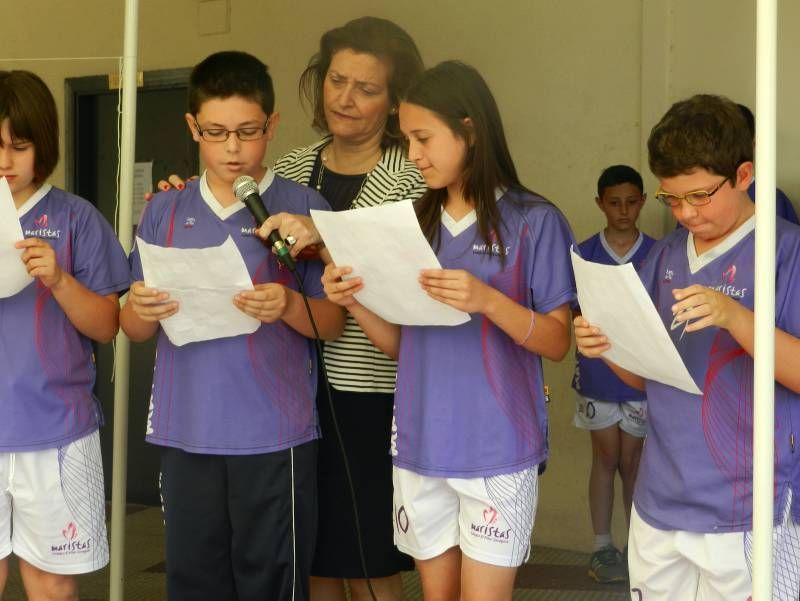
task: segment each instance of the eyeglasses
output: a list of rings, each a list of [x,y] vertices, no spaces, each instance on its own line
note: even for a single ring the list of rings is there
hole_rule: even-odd
[[[727,177],[709,191],[702,190],[692,191],[682,195],[673,194],[660,190],[654,196],[665,205],[669,207],[677,207],[684,199],[690,206],[701,206],[711,203],[711,197],[728,181]]]
[[[211,142],[226,142],[229,138],[230,134],[234,133],[240,141],[253,141],[262,138],[267,132],[270,121],[269,117],[264,125],[259,127],[247,127],[234,130],[229,130],[221,128],[212,128],[202,129],[195,118],[195,125],[200,136],[205,140]]]

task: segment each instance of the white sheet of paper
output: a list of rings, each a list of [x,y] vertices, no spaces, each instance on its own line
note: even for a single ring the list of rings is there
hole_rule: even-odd
[[[167,248],[149,244],[137,237],[136,242],[139,251],[146,286],[170,293],[170,299],[179,302],[179,311],[174,315],[160,322],[171,342],[177,346],[200,341],[252,333],[260,326],[260,321],[247,315],[234,306],[233,297],[241,291],[254,289],[244,261],[230,235],[221,246],[198,249]]]
[[[132,202],[133,206],[133,223],[138,224],[145,205],[144,195],[153,191],[152,171],[153,165],[153,161],[147,162],[136,162],[134,165],[134,189]]]
[[[658,313],[634,268],[630,263],[618,266],[598,264],[584,260],[573,250],[571,254],[577,289],[577,294],[582,314],[594,326],[598,326],[612,346],[605,354],[608,359],[627,370],[646,378],[672,386],[693,394],[702,394],[689,373],[660,318]]]
[[[389,322],[404,325],[457,325],[469,321],[470,315],[431,298],[423,291],[418,280],[420,269],[442,268],[419,226],[411,201],[402,201],[369,208],[338,212],[311,210],[311,216],[335,263],[353,268],[352,277],[361,277],[365,287],[354,296],[362,305]]]
[[[21,259],[22,250],[14,248],[15,243],[24,239],[23,233],[9,185],[5,177],[0,177],[0,298],[6,298],[17,294],[31,283],[33,279],[28,273]]]

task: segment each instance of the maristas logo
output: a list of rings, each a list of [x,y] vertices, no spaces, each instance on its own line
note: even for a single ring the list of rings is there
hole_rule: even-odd
[[[741,299],[745,297],[748,289],[746,288],[737,288],[735,285],[737,270],[736,264],[732,264],[724,270],[721,277],[722,284],[712,288],[730,297]]]
[[[499,512],[493,507],[489,506],[484,509],[482,514],[483,522],[482,524],[471,523],[470,528],[470,534],[477,537],[496,542],[506,543],[510,541],[510,537],[512,530],[511,528],[505,529],[497,527],[497,523],[500,516]]]
[[[51,545],[50,551],[52,555],[67,555],[88,553],[91,549],[92,538],[81,540],[78,536],[78,530],[75,522],[71,522],[60,531],[66,542],[56,545]]]
[[[49,225],[49,219],[47,214],[43,213],[33,221],[34,225],[34,229],[25,229],[24,234],[27,237],[46,239],[59,239],[61,234],[61,229],[51,229]]]
[[[490,232],[489,237],[490,244],[482,243],[474,243],[472,248],[473,254],[478,254],[496,256],[508,256],[510,251],[511,246],[500,246],[496,232],[494,230]]]

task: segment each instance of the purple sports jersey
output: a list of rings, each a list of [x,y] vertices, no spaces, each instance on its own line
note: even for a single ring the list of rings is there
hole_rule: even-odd
[[[704,392],[699,397],[660,383],[647,381],[649,428],[636,483],[634,499],[639,514],[646,522],[659,529],[704,532],[746,531],[752,527],[753,361],[727,331],[712,326],[695,332],[686,332],[683,324],[674,326],[671,308],[675,301],[671,291],[695,284],[713,288],[753,310],[754,297],[754,216],[710,251],[697,257],[691,235],[681,227],[654,246],[639,273],[695,382]],[[776,326],[794,336],[800,335],[800,311],[796,310],[800,281],[800,227],[778,219],[776,253]],[[794,428],[789,414],[790,404],[800,402],[798,395],[776,383],[775,390],[775,516],[779,521],[795,460],[793,453]]]
[[[581,394],[592,399],[617,403],[646,400],[644,392],[631,387],[622,382],[601,359],[590,359],[576,352],[576,367],[572,382],[573,388]],[[640,232],[637,241],[624,257],[618,256],[606,241],[604,234],[601,232],[580,243],[578,247],[580,256],[586,260],[607,265],[618,265],[631,262],[638,271],[642,263],[655,241],[654,239]]]
[[[6,452],[39,450],[63,446],[96,430],[101,420],[99,406],[93,395],[95,376],[92,341],[77,331],[46,286],[36,279],[16,295],[0,300],[0,380],[0,450]],[[124,253],[110,225],[90,203],[78,197],[45,184],[17,211],[25,237],[42,239],[54,249],[59,267],[89,290],[103,296],[123,292],[129,286],[129,272]]]
[[[314,404],[316,381],[316,358],[312,342],[279,320],[270,324],[263,324],[252,334],[191,343],[178,347],[172,344],[161,329],[158,336],[155,367],[146,434],[148,442],[200,453],[234,455],[272,452],[298,445],[318,437],[317,419]],[[243,257],[254,284],[274,282],[296,290],[297,285],[291,273],[281,265],[265,243],[256,236],[256,225],[250,212],[240,202],[223,209],[213,196],[204,176],[199,182],[191,182],[181,191],[174,190],[157,194],[144,211],[137,234],[146,242],[179,248],[203,248],[220,245],[230,235]],[[310,209],[330,210],[324,199],[311,189],[280,177],[268,171],[258,187],[269,214],[287,212],[308,215]],[[322,264],[318,261],[299,261],[298,270],[308,297],[323,297],[321,284]],[[141,261],[135,248],[130,257],[134,280],[142,280]]]
[[[517,345],[507,334],[478,313],[468,323],[453,327],[402,326],[392,440],[394,465],[428,476],[473,478],[515,472],[542,462],[547,456],[547,421],[541,358]],[[441,225],[438,258],[445,269],[465,269],[519,303],[545,314],[576,298],[569,253],[573,238],[562,213],[549,202],[525,192],[507,192],[498,201],[502,222],[502,244],[486,244],[480,237],[475,220],[465,229],[469,215],[454,225],[464,230],[454,235],[446,225]],[[505,268],[501,267],[500,254],[506,254]]]

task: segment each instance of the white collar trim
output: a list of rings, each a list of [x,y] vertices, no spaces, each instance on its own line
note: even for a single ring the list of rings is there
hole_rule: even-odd
[[[693,234],[689,232],[687,237],[686,248],[690,271],[693,275],[710,263],[730,250],[755,229],[755,214],[748,219],[739,226],[739,227],[720,243],[702,254],[698,256],[695,247]]]
[[[642,232],[640,231],[637,239],[633,246],[629,249],[625,255],[620,257],[613,249],[608,242],[604,234],[604,230],[599,232],[602,247],[604,248],[611,258],[621,265],[629,262],[642,245],[644,236]]]
[[[474,209],[457,221],[442,207],[441,218],[442,223],[453,237],[456,237],[465,231],[477,221],[477,215]],[[495,200],[499,202],[504,195],[506,190],[498,186],[495,191]]]
[[[217,199],[211,190],[207,180],[207,171],[205,170],[200,179],[200,193],[202,198],[214,214],[223,221],[246,206],[239,200],[224,208]],[[268,168],[258,185],[259,194],[263,195],[273,182],[275,177],[274,172]]]
[[[40,200],[49,193],[52,188],[51,184],[45,183],[27,200],[17,210],[18,217],[21,218],[36,206]]]

